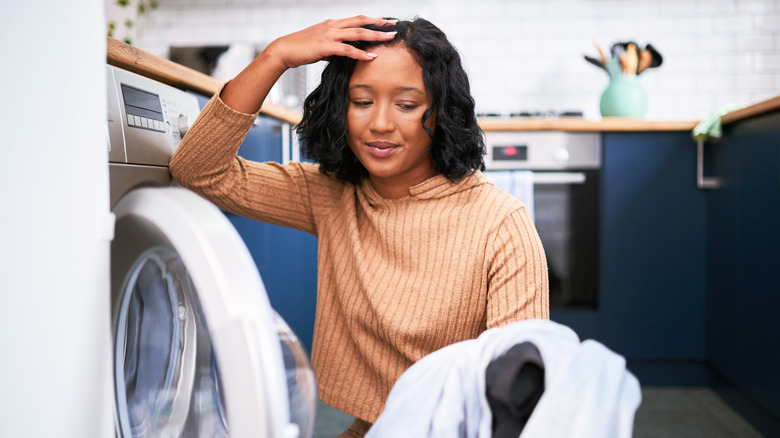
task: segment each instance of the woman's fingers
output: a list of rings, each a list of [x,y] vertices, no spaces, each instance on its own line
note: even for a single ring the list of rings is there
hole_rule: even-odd
[[[328,20],[325,22],[334,22],[334,27],[349,28],[358,28],[366,25],[373,24],[379,26],[386,26],[394,24],[398,21],[394,19],[391,20],[380,17],[371,17],[362,15],[352,17],[332,20]]]
[[[360,27],[369,24],[384,26],[393,25],[395,21],[380,18],[363,16],[342,19],[331,19],[281,38],[275,41],[266,49],[269,54],[273,52],[275,56],[279,57],[287,68],[291,68],[329,58],[333,56],[345,56],[360,60],[369,60],[375,57],[346,43],[356,41],[388,41],[394,38],[395,33],[367,29]]]
[[[363,28],[350,28],[339,31],[339,38],[337,38],[343,42],[362,41],[387,41],[392,39],[397,32],[376,31]]]
[[[353,46],[345,43],[357,41],[374,41],[379,42],[392,40],[395,36],[397,32],[394,31],[390,32],[371,30],[360,27],[352,26],[340,29],[336,34],[334,40],[340,43],[333,47],[334,52],[333,55],[344,56],[359,60],[369,60],[374,59],[376,55],[356,48]],[[390,21],[383,19],[378,19],[361,16],[350,19],[346,19],[346,24],[350,25],[364,23],[359,25],[374,24],[382,26],[389,26],[394,24],[398,21]]]

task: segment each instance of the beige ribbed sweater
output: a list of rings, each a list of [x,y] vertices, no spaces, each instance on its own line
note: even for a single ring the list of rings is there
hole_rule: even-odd
[[[256,116],[235,112],[215,96],[205,108],[171,160],[170,171],[179,183],[203,195],[220,207],[240,215],[309,232],[318,237],[318,289],[312,359],[322,401],[366,421],[375,422],[395,381],[410,365],[427,354],[452,343],[477,337],[483,330],[517,320],[548,317],[548,281],[546,261],[540,240],[523,204],[488,182],[480,171],[454,185],[440,175],[411,188],[409,196],[398,199],[383,199],[366,179],[357,186],[320,174],[316,165],[307,163],[254,163],[236,156],[238,148]]]

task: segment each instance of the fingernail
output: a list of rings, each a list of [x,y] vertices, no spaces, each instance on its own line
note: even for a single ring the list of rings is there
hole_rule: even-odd
[[[378,55],[374,53],[368,52],[367,51],[367,56],[371,58],[376,58]]]
[[[393,31],[391,32],[385,32],[385,34],[391,36],[395,36],[397,33],[397,31]]]

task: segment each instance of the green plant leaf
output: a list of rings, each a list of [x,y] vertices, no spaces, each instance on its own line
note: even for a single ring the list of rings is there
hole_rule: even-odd
[[[116,4],[121,7],[127,7],[129,4],[129,0],[116,0]]]
[[[124,38],[123,41],[125,43],[129,45],[132,45],[132,41],[128,38]]]
[[[133,27],[134,23],[132,20],[129,19],[124,22],[124,23],[127,28],[130,29]]]
[[[150,10],[151,9],[157,9],[159,5],[159,2],[156,0],[150,0],[149,3]]]
[[[144,15],[146,12],[146,4],[144,3],[139,3],[137,7],[137,12],[139,16],[142,15]]]

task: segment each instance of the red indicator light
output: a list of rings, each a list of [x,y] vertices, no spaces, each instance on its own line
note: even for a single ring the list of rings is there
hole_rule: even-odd
[[[509,146],[505,148],[504,152],[506,156],[512,156],[516,154],[517,153],[517,149],[513,146]]]

